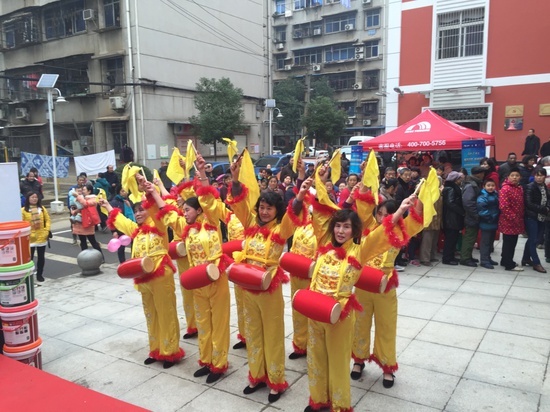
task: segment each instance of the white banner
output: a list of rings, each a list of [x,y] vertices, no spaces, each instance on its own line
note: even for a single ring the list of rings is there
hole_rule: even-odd
[[[116,168],[116,164],[115,151],[111,149],[110,151],[98,153],[97,154],[82,156],[75,156],[74,158],[76,171],[77,175],[84,172],[88,175],[94,175],[100,173],[106,172],[108,166],[110,165]]]

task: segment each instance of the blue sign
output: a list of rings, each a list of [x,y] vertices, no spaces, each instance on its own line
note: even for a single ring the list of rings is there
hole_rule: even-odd
[[[361,172],[360,167],[361,163],[363,160],[363,146],[361,145],[355,145],[351,146],[351,157],[350,162],[349,173],[351,174],[353,173],[358,174]]]
[[[485,144],[485,140],[467,140],[462,142],[462,167],[467,170],[468,174],[471,174],[471,170],[473,166],[478,166],[481,159],[486,156]]]

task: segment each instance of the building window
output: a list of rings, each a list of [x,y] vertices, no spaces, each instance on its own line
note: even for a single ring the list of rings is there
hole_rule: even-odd
[[[332,33],[355,29],[356,18],[354,14],[344,14],[330,17],[325,20],[325,33]]]
[[[371,40],[373,41],[368,41],[364,43],[365,58],[371,58],[378,57],[379,55],[379,40]]]
[[[285,4],[286,0],[276,0],[275,3],[275,13],[281,15],[281,14],[284,15],[286,10],[286,8]]]
[[[338,107],[345,112],[348,117],[352,117],[356,116],[356,100],[352,100],[354,101],[344,102],[338,102]]]
[[[274,40],[277,43],[282,43],[286,42],[286,26],[277,26],[279,27],[275,27]]]
[[[35,43],[40,41],[38,21],[37,17],[30,14],[22,15],[9,20],[2,23],[2,27],[4,35],[3,42],[4,47],[9,49],[14,48],[28,44]]]
[[[320,63],[322,62],[322,48],[314,48],[310,49],[307,49],[294,51],[294,65],[299,66],[304,66],[309,64]]]
[[[284,70],[286,64],[289,64],[287,59],[286,54],[284,55],[278,55],[276,59],[276,70]]]
[[[365,16],[365,25],[366,29],[377,28],[375,27],[380,27],[380,13],[381,9],[379,8],[377,9],[373,9],[366,11]]]
[[[104,11],[105,27],[120,27],[120,0],[104,0]]]
[[[109,122],[110,126],[113,143],[113,148],[116,154],[120,155],[123,147],[128,144],[128,133],[127,128],[128,122]]]
[[[15,80],[8,78],[6,81],[6,85],[8,89],[8,98],[13,101],[21,101],[44,98],[43,90],[36,89],[37,83],[40,77],[41,73],[24,73],[18,72],[14,73],[10,72],[8,76],[18,78]],[[22,78],[25,80],[20,80]]]
[[[438,41],[437,58],[442,59],[482,55],[483,51],[484,19],[484,8],[473,9],[447,13],[438,15]]]
[[[378,90],[379,88],[380,72],[379,70],[373,70],[371,71],[365,71],[363,75],[363,89],[370,90]]]
[[[325,48],[325,61],[327,63],[340,61],[351,60],[355,58],[355,47],[352,45],[336,45]]]
[[[306,8],[314,7],[323,5],[322,4],[322,0],[294,0],[294,10],[300,10]]]
[[[121,84],[124,83],[124,64],[123,57],[116,57],[118,58],[107,59],[103,61],[103,66],[105,83],[107,84],[103,86],[104,92],[118,92],[122,91],[125,87]]]
[[[322,22],[318,21],[315,21],[307,23],[293,26],[293,38],[297,39],[300,38],[304,38],[321,35],[322,33]]]
[[[344,90],[353,89],[353,85],[355,84],[355,72],[347,72],[328,75],[329,86],[333,89],[337,91]]]
[[[44,26],[46,39],[51,39],[65,37],[84,32],[86,31],[86,25],[83,19],[84,0],[75,0],[77,1],[64,2],[60,2],[46,8],[44,12]]]
[[[376,100],[372,100],[374,101],[368,101],[362,102],[362,113],[364,117],[373,119],[378,117],[378,103],[380,103]]]

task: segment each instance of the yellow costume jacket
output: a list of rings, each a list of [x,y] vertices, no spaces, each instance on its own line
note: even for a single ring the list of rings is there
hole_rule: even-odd
[[[47,243],[51,226],[51,222],[50,217],[45,207],[38,207],[38,213],[39,219],[34,222],[32,220],[32,215],[31,211],[27,212],[24,207],[21,209],[22,213],[22,220],[31,223],[30,243],[31,245],[36,244],[41,244],[45,245]]]

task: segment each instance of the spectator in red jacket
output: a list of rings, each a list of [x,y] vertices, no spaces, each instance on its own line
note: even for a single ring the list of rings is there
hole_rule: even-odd
[[[499,196],[499,207],[501,212],[499,218],[498,229],[503,235],[503,244],[500,264],[505,267],[505,270],[514,271],[523,271],[523,268],[519,267],[513,259],[518,238],[520,234],[524,233],[524,200],[523,187],[519,184],[521,179],[520,170],[516,167],[510,168],[510,174],[503,184]]]

